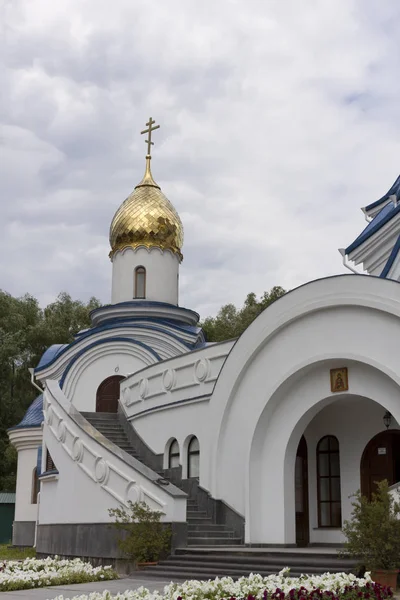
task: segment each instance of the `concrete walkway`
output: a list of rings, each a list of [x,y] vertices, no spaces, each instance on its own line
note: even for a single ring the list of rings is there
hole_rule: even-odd
[[[40,589],[31,589],[7,592],[2,592],[0,598],[7,600],[52,600],[58,596],[63,595],[65,599],[84,594],[88,595],[92,592],[102,592],[107,590],[115,594],[124,592],[127,590],[134,590],[142,586],[147,588],[151,591],[157,590],[162,591],[165,585],[169,584],[170,580],[167,581],[155,578],[145,577],[143,573],[137,576],[110,581],[47,587]]]

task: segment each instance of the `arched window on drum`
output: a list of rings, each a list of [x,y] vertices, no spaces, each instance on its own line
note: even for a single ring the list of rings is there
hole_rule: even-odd
[[[134,299],[146,299],[146,269],[142,266],[140,266],[135,269],[134,278]]]

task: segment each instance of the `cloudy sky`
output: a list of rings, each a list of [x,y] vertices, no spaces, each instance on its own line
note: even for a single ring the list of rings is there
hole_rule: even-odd
[[[181,304],[199,311],[202,315],[215,314],[221,305],[230,302],[241,305],[247,292],[261,293],[275,285],[291,288],[318,277],[345,272],[337,248],[349,245],[366,224],[359,208],[384,195],[400,172],[400,3],[396,0],[143,0],[0,0],[0,253],[0,287],[17,296],[29,291],[47,305],[62,289],[85,301],[93,294],[106,303],[110,298],[111,263],[108,258],[108,228],[115,210],[141,179],[144,167],[145,144],[140,132],[150,114],[162,127],[155,135],[152,166],[154,177],[179,212],[185,228],[184,260],[181,270]]]

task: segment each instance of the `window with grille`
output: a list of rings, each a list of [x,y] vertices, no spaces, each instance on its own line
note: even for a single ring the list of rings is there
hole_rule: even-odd
[[[48,450],[47,449],[46,460],[46,472],[51,471],[57,470],[57,469],[53,460]]]
[[[340,468],[339,443],[336,437],[332,436],[325,436],[319,442],[317,448],[317,468],[318,490],[318,515],[319,527],[333,527],[340,528],[342,524],[341,505],[341,491]]]

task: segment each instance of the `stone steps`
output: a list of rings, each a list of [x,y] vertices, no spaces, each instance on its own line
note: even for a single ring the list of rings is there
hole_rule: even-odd
[[[285,567],[291,567],[290,575],[313,574],[318,575],[328,571],[332,573],[343,572],[355,572],[355,562],[347,559],[339,559],[336,554],[319,553],[301,552],[272,552],[256,550],[249,550],[245,552],[239,548],[232,552],[227,548],[223,550],[208,547],[203,549],[199,548],[191,548],[179,549],[176,554],[146,570],[151,576],[175,579],[212,579],[216,577],[230,576],[236,579],[242,576],[247,576],[251,573],[258,573],[264,576],[276,574]]]
[[[140,460],[140,456],[131,445],[123,428],[118,419],[117,415],[113,413],[93,413],[83,412],[82,414],[91,425],[105,437],[110,441],[136,459]]]

